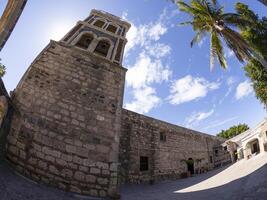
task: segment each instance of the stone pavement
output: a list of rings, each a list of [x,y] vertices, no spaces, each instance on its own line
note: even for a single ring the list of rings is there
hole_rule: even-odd
[[[164,182],[153,185],[129,185],[121,187],[122,200],[267,200],[267,154],[261,154],[247,161],[243,160],[238,162],[233,165],[220,169],[215,170],[195,177],[174,181]]]

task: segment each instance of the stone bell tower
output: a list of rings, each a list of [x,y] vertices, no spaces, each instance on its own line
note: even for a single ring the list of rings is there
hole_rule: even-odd
[[[124,48],[127,42],[126,34],[130,27],[130,24],[126,22],[115,16],[103,11],[93,10],[92,11],[89,17],[83,21],[79,21],[77,24],[62,40],[63,43],[74,45],[79,48],[93,53],[98,56],[104,57],[114,63],[120,65],[122,64],[122,60]]]
[[[14,92],[13,99],[15,110],[11,126],[11,130],[8,136],[7,158],[16,168],[19,172],[37,181],[45,183],[78,193],[104,197],[116,195],[119,141],[123,95],[126,69],[121,66],[124,48],[127,41],[125,36],[130,27],[130,24],[113,15],[102,11],[92,10],[90,15],[85,21],[79,21],[75,27],[59,42],[51,41],[48,45],[37,57],[24,75]]]

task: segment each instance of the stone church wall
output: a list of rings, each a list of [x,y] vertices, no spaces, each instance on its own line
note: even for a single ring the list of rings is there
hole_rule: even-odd
[[[113,63],[87,52],[57,42],[51,41],[30,67],[14,92],[13,101],[15,111],[8,140],[8,152],[7,157],[19,172],[35,180],[75,192],[95,196],[111,196],[117,186],[117,175],[119,136],[125,73],[125,69]]]
[[[182,177],[182,174],[187,172],[187,166],[186,162],[190,157],[194,162],[194,173],[201,173],[214,168],[214,147],[220,145],[224,140],[220,138],[195,131],[174,125],[148,117],[123,109],[120,148],[120,183],[129,183],[152,182],[167,179],[174,179]],[[140,157],[148,157],[148,170],[140,171]]]

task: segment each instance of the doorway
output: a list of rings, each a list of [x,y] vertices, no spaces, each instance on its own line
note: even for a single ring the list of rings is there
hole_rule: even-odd
[[[191,158],[190,157],[187,161],[187,166],[188,170],[191,174],[192,176],[194,173],[194,160]]]

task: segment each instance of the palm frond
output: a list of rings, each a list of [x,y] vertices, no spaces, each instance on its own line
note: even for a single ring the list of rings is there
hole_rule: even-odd
[[[213,5],[216,6],[217,4],[217,0],[212,0]]]
[[[201,41],[206,34],[206,32],[204,31],[198,31],[192,40],[190,44],[191,47],[193,47],[193,45]]]
[[[188,21],[180,23],[180,25],[184,26],[189,25],[193,25],[193,21]]]
[[[227,27],[221,32],[221,33],[226,42],[227,46],[231,49],[232,49],[236,56],[240,62],[244,62],[244,60],[250,60],[252,57],[252,50],[247,42],[243,39],[239,33]]]
[[[252,22],[243,18],[243,17],[238,14],[232,13],[226,13],[221,15],[221,19],[223,20],[225,24],[232,26],[238,27],[242,26],[240,27],[246,27],[250,26]]]
[[[220,37],[218,33],[216,31],[212,31],[211,36],[211,58],[210,69],[213,70],[214,66],[214,62],[215,56],[216,56],[222,68],[226,69],[227,67],[227,65],[225,57],[223,50],[223,47],[221,41],[219,37]]]
[[[192,15],[193,12],[194,14],[194,9],[186,3],[183,1],[177,1],[177,5],[179,6],[179,10],[187,13],[191,15]]]

